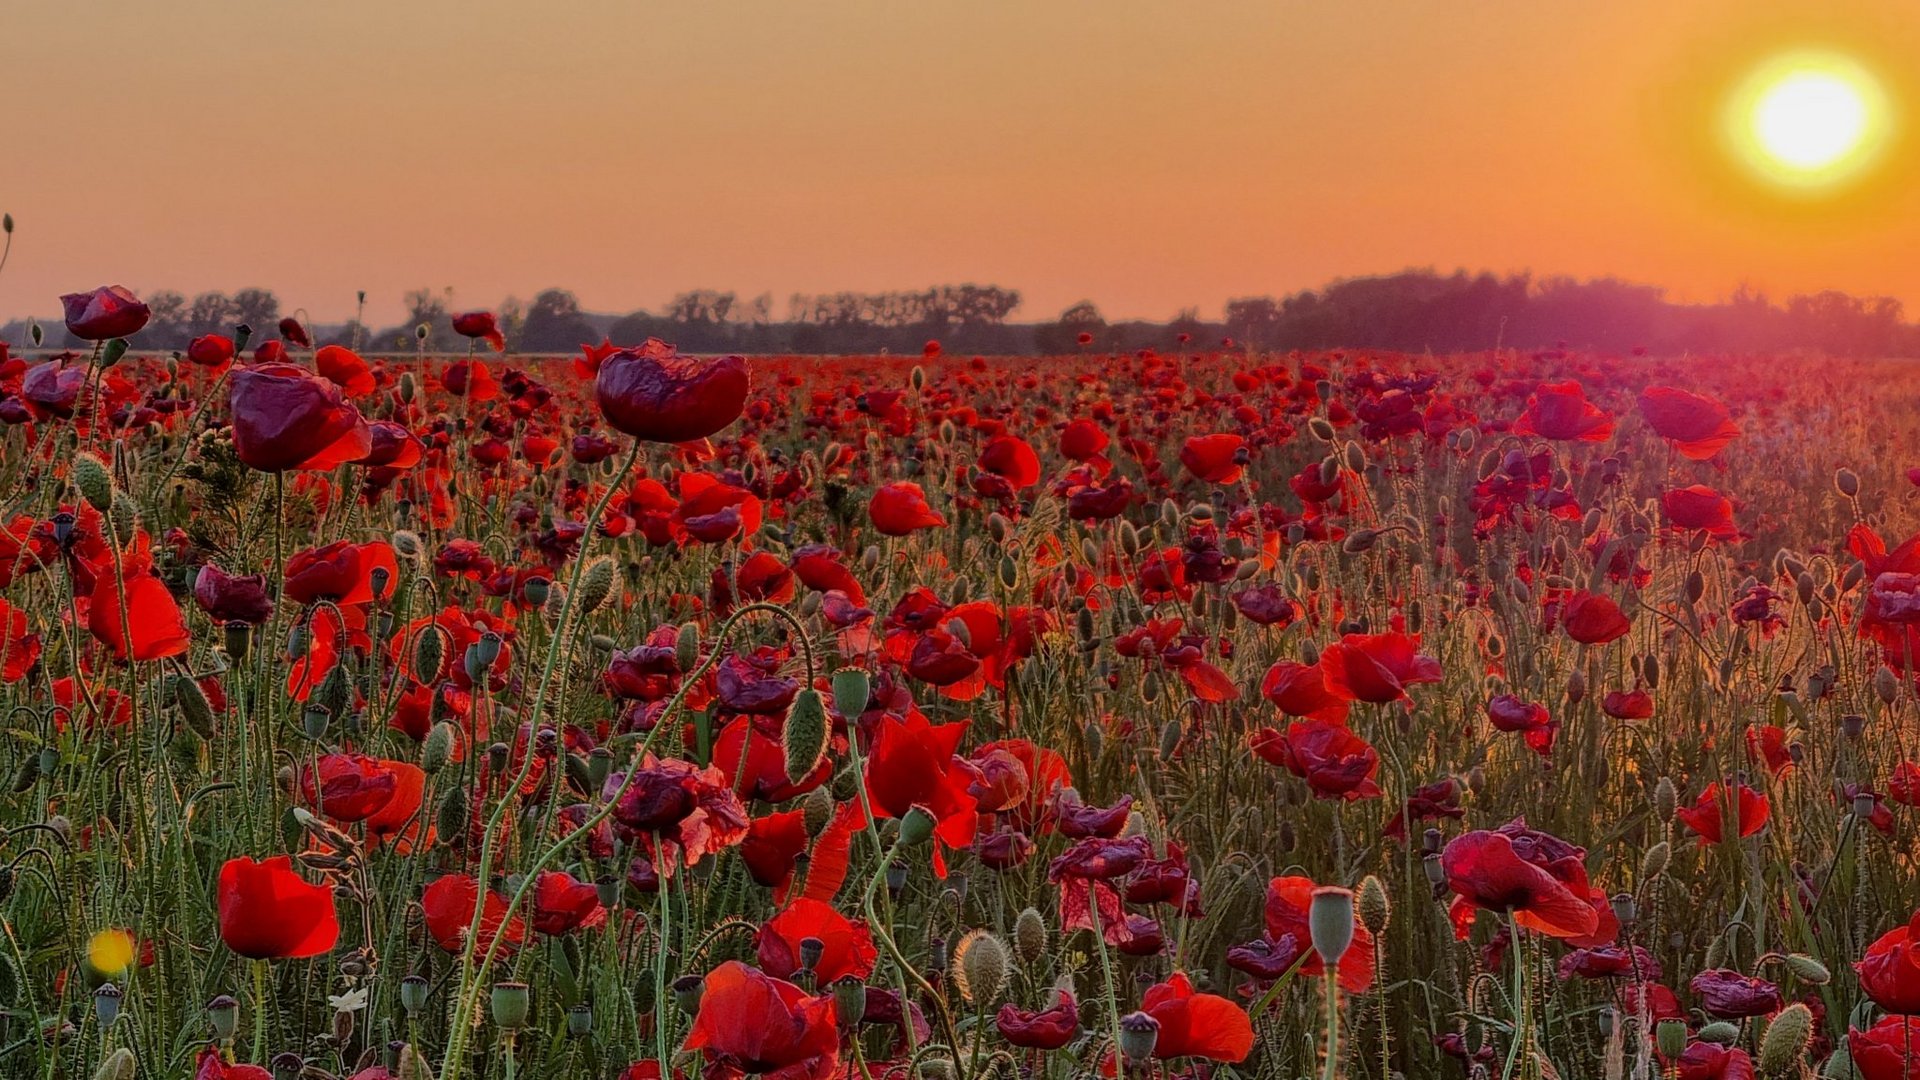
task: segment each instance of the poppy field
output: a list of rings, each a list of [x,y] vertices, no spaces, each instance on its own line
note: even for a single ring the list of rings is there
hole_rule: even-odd
[[[201,337],[180,355],[128,349],[148,309],[117,286],[65,297],[67,329],[91,349],[0,351],[0,929],[0,1076],[57,1078],[927,1080],[1128,1078],[1898,1078],[1920,1077],[1920,725],[1920,459],[1901,456],[1920,427],[1920,378],[1900,363],[1741,355],[1664,359],[1560,349],[1431,356],[1369,351],[1263,354],[1228,345],[1038,359],[961,356],[690,358],[662,341],[585,345],[576,356],[512,356],[489,312],[453,316],[465,355],[385,354],[314,342],[298,320]]]

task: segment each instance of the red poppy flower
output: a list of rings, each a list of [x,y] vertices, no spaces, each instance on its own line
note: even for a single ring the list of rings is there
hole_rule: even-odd
[[[1655,703],[1651,693],[1639,686],[1630,691],[1609,691],[1602,698],[1602,710],[1609,716],[1616,719],[1645,719],[1653,716]]]
[[[1162,1060],[1184,1057],[1199,1057],[1221,1062],[1238,1063],[1246,1058],[1253,1046],[1252,1024],[1246,1012],[1229,1000],[1212,994],[1197,993],[1185,973],[1175,973],[1166,981],[1148,988],[1143,997],[1141,1009],[1160,1024],[1153,1056]]]
[[[1344,723],[1350,710],[1349,700],[1327,689],[1325,669],[1318,665],[1309,665],[1284,660],[1275,663],[1263,677],[1261,693],[1283,713],[1290,716]]]
[[[66,294],[61,297],[66,327],[74,337],[94,341],[128,337],[147,325],[151,314],[149,307],[123,286],[99,286],[90,292]]]
[[[1863,1080],[1917,1080],[1920,1076],[1920,1052],[1913,1049],[1920,1045],[1920,1018],[1904,1016],[1887,1016],[1865,1031],[1850,1028],[1847,1038],[1847,1048],[1853,1067]]]
[[[746,835],[750,820],[738,796],[732,791],[730,779],[714,766],[704,768],[680,759],[655,759],[649,754],[631,783],[621,774],[610,775],[603,790],[610,797],[625,784],[626,790],[615,805],[614,819],[626,828],[678,846],[687,866],[693,866],[707,855],[742,842]]]
[[[1041,474],[1038,458],[1031,446],[1025,440],[1009,435],[1001,435],[989,440],[979,456],[978,463],[981,469],[1005,480],[1007,486],[1016,491],[1031,487],[1039,481]]]
[[[758,963],[765,972],[778,978],[790,978],[802,968],[803,942],[810,938],[822,945],[822,954],[812,969],[819,985],[824,987],[849,974],[863,979],[871,973],[878,954],[864,921],[850,920],[827,902],[800,896],[764,923],[756,939]]]
[[[1697,1041],[1690,1044],[1674,1063],[1673,1080],[1753,1080],[1755,1072],[1751,1057],[1744,1049],[1710,1042]]]
[[[1684,457],[1698,461],[1709,459],[1742,432],[1731,420],[1725,405],[1711,398],[1670,387],[1649,387],[1640,394],[1638,401],[1641,412],[1655,432],[1673,444]]]
[[[235,452],[242,462],[259,471],[325,470],[366,457],[373,447],[368,425],[357,409],[345,401],[340,387],[304,369],[288,363],[269,363],[237,369],[231,376],[229,403]]]
[[[1612,436],[1615,422],[1611,416],[1587,400],[1580,384],[1574,380],[1560,383],[1540,385],[1512,429],[1516,434],[1537,436],[1554,441],[1604,442]]]
[[[207,334],[192,339],[186,352],[187,359],[194,364],[210,367],[220,367],[232,362],[236,355],[235,345],[231,338],[220,334]]]
[[[1697,485],[1666,491],[1661,500],[1663,512],[1670,523],[1677,528],[1691,530],[1704,530],[1717,540],[1736,540],[1740,534],[1732,519],[1732,504],[1728,498],[1706,485]]]
[[[738,419],[744,407],[750,381],[745,359],[736,355],[705,362],[680,356],[672,346],[651,338],[643,346],[616,351],[601,361],[596,378],[596,398],[610,426],[645,441],[668,443],[688,442],[716,434]]]
[[[357,753],[328,753],[320,756],[317,761],[319,784],[316,794],[315,776],[316,764],[303,764],[299,774],[301,797],[319,813],[339,821],[348,822],[362,821],[383,809],[393,798],[398,788],[398,776],[384,761]]]
[[[1246,441],[1240,435],[1228,433],[1197,436],[1186,439],[1180,452],[1180,461],[1187,471],[1202,481],[1220,484],[1233,484],[1240,480],[1248,460]]]
[[[192,640],[184,618],[167,587],[146,567],[123,569],[120,583],[109,580],[95,589],[87,608],[88,630],[120,660],[149,661],[180,655],[188,650]]]
[[[457,334],[472,339],[484,339],[495,352],[504,352],[506,344],[494,314],[489,311],[477,310],[455,314],[451,318],[451,326]]]
[[[1868,946],[1860,960],[1853,965],[1863,993],[1888,1012],[1909,1016],[1920,1014],[1920,912],[1907,923],[1889,930]]]
[[[30,632],[26,612],[0,599],[0,680],[10,683],[19,681],[31,671],[40,658],[42,647],[41,637]]]
[[[1323,651],[1320,662],[1329,692],[1346,699],[1376,703],[1385,703],[1406,699],[1406,686],[1441,681],[1443,673],[1437,660],[1418,653],[1420,636],[1390,632],[1376,635],[1349,634]]]
[[[888,716],[880,717],[866,764],[865,782],[874,813],[881,817],[903,817],[916,805],[924,806],[937,820],[935,835],[946,847],[961,848],[972,842],[978,816],[967,770],[954,765],[955,753],[967,729],[965,722],[933,726],[916,711],[903,720]],[[934,866],[943,877],[946,865],[938,843],[934,847]]]
[[[1457,928],[1463,930],[1474,908],[1497,912],[1511,912],[1519,924],[1555,937],[1572,938],[1590,934],[1599,926],[1599,917],[1590,900],[1590,889],[1584,864],[1585,850],[1545,833],[1528,828],[1520,818],[1498,829],[1468,832],[1447,843],[1440,860],[1449,886],[1457,895],[1453,913]]]
[[[1268,762],[1285,768],[1306,781],[1316,798],[1354,800],[1379,796],[1381,792],[1374,779],[1380,766],[1377,750],[1341,723],[1318,720],[1290,723],[1283,733],[1270,728],[1257,729],[1249,738],[1250,749]]]
[[[1705,788],[1692,806],[1678,808],[1676,815],[1682,823],[1709,843],[1720,843],[1723,838],[1722,798],[1724,789],[1718,781]],[[1770,802],[1765,795],[1745,784],[1739,784],[1734,794],[1739,838],[1754,835],[1766,825],[1770,815]]]
[[[192,1080],[273,1080],[272,1072],[259,1065],[227,1062],[220,1047],[216,1045],[209,1045],[200,1051]],[[357,1074],[348,1080],[359,1080]]]
[[[331,886],[310,885],[292,870],[290,857],[283,855],[259,861],[244,857],[229,860],[222,865],[217,890],[219,926],[223,942],[237,954],[253,959],[299,959],[323,954],[331,950],[340,935]]]
[[[300,605],[325,599],[343,605],[364,604],[376,599],[373,584],[376,569],[385,571],[385,580],[379,598],[390,596],[399,579],[398,564],[392,546],[385,541],[375,540],[363,544],[341,541],[293,553],[286,559],[284,595]]]
[[[1058,1050],[1073,1040],[1080,1030],[1078,1004],[1070,991],[1056,988],[1054,992],[1054,1004],[1044,1010],[1025,1010],[1010,1002],[1002,1005],[995,1018],[996,1029],[1011,1045],[1025,1049]]]
[[[890,536],[906,536],[917,530],[945,526],[946,519],[931,509],[919,484],[908,481],[899,481],[883,485],[875,490],[869,504],[869,515],[875,527],[880,533]]]
[[[373,392],[377,384],[365,360],[347,348],[337,345],[328,345],[320,348],[314,355],[315,366],[321,376],[338,386],[348,397],[360,397]]]
[[[381,763],[392,773],[395,783],[393,794],[384,806],[363,820],[363,825],[371,839],[382,841],[404,836],[410,840],[417,837],[422,825],[418,818],[424,800],[425,772],[418,766],[406,761],[385,760]]]
[[[710,1080],[730,1080],[744,1074],[764,1075],[770,1080],[828,1080],[837,1070],[840,1035],[831,995],[810,996],[799,987],[735,961],[725,962],[705,976],[699,1009],[682,1049],[704,1051]]]
[[[554,936],[567,934],[576,929],[601,925],[606,920],[606,913],[600,902],[598,889],[591,882],[583,882],[564,872],[548,871],[540,874],[534,890],[532,924],[537,932]]]
[[[471,875],[449,874],[438,878],[425,888],[421,902],[428,931],[438,945],[448,952],[457,953],[461,951],[473,922],[480,895],[478,883]],[[525,940],[526,929],[523,920],[517,915],[509,923],[506,919],[507,900],[497,892],[489,889],[485,895],[483,911],[476,948],[483,952],[491,948],[496,935],[502,938],[502,948],[516,947]]]
[[[1496,730],[1522,734],[1529,747],[1543,757],[1550,756],[1559,724],[1551,716],[1545,706],[1527,701],[1513,694],[1501,694],[1489,699],[1485,707],[1490,723]]]
[[[1582,590],[1574,593],[1561,603],[1559,614],[1560,622],[1570,637],[1583,644],[1602,645],[1625,636],[1631,631],[1631,623],[1614,601],[1607,597]]]

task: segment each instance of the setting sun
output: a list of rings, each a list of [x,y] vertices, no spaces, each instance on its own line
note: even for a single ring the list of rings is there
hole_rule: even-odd
[[[1756,70],[1737,90],[1728,109],[1729,132],[1735,152],[1762,177],[1788,187],[1811,190],[1829,189],[1861,173],[1871,164],[1886,141],[1891,122],[1886,94],[1872,74],[1848,57],[1818,53],[1803,53],[1780,57]]]

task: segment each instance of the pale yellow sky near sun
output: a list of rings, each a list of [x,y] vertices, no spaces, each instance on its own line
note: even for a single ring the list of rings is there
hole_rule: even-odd
[[[459,307],[566,285],[594,311],[656,307],[687,286],[788,293],[989,281],[1024,291],[1023,319],[1046,318],[1085,296],[1112,317],[1167,317],[1189,304],[1216,315],[1227,297],[1311,288],[1332,277],[1426,265],[1626,277],[1666,285],[1681,299],[1713,299],[1748,281],[1776,294],[1830,287],[1920,301],[1920,210],[1908,142],[1857,189],[1819,200],[1789,200],[1729,164],[1713,129],[1714,106],[1745,71],[1771,53],[1811,43],[1848,50],[1885,79],[1896,105],[1919,106],[1900,59],[1920,55],[1920,6],[1909,0],[1761,4],[1750,0],[1244,0],[686,0],[164,0],[6,0],[0,15],[0,113],[9,147],[0,204],[20,222],[12,260],[0,277],[0,316],[57,313],[57,294],[112,281],[140,290],[268,287],[321,322],[347,317],[365,288],[374,322],[396,320],[406,288],[454,286]]]

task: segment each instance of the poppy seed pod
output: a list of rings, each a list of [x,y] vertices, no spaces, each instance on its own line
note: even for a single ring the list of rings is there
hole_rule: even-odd
[[[1662,1057],[1670,1061],[1678,1060],[1685,1051],[1688,1037],[1687,1026],[1684,1021],[1673,1019],[1662,1019],[1656,1026],[1656,1042],[1657,1048]]]
[[[1149,1013],[1135,1012],[1120,1019],[1119,1049],[1128,1060],[1138,1062],[1151,1057],[1157,1044],[1161,1023]]]
[[[409,974],[400,981],[399,995],[402,1006],[409,1016],[415,1016],[426,1005],[430,989],[429,981],[424,977],[417,974]]]
[[[93,1000],[94,1012],[97,1020],[103,1029],[112,1027],[120,1012],[123,996],[123,992],[116,983],[108,982],[101,985],[94,993]]]
[[[847,974],[834,981],[831,988],[835,1011],[842,1030],[855,1030],[864,1018],[866,1007],[866,985],[859,976]]]
[[[223,625],[223,650],[236,662],[244,662],[250,651],[250,644],[253,628],[249,623],[241,620],[230,620]]]
[[[1834,481],[1836,489],[1844,496],[1848,498],[1854,498],[1859,494],[1860,482],[1858,475],[1850,469],[1843,467],[1836,471]]]
[[[848,721],[853,721],[866,711],[871,691],[871,676],[864,669],[844,667],[835,671],[831,677],[831,686],[834,710]]]
[[[492,987],[490,1002],[492,1019],[497,1026],[508,1031],[518,1030],[526,1025],[531,1013],[530,989],[527,984],[518,982],[501,982]]]
[[[229,995],[222,994],[210,1000],[206,1005],[205,1010],[215,1039],[223,1041],[232,1038],[237,1030],[239,1007],[237,1000]]]
[[[569,1008],[566,1015],[567,1027],[570,1035],[577,1037],[586,1037],[592,1033],[594,1017],[592,1006],[585,1002],[579,1002]]]
[[[1615,917],[1623,927],[1631,927],[1637,920],[1637,905],[1632,893],[1621,892],[1613,895],[1609,900],[1610,907]]]
[[[1352,890],[1336,886],[1323,886],[1313,889],[1308,919],[1311,939],[1315,951],[1330,969],[1337,965],[1352,944],[1354,924],[1354,894]]]
[[[704,990],[704,982],[699,976],[687,975],[674,980],[670,986],[676,1007],[690,1017],[697,1016]]]
[[[1854,713],[1842,715],[1840,725],[1843,735],[1851,740],[1858,740],[1863,734],[1866,721],[1865,715]]]
[[[932,836],[937,820],[932,812],[924,806],[916,803],[910,807],[905,816],[900,819],[899,834],[899,841],[903,846],[914,847],[927,842]]]

